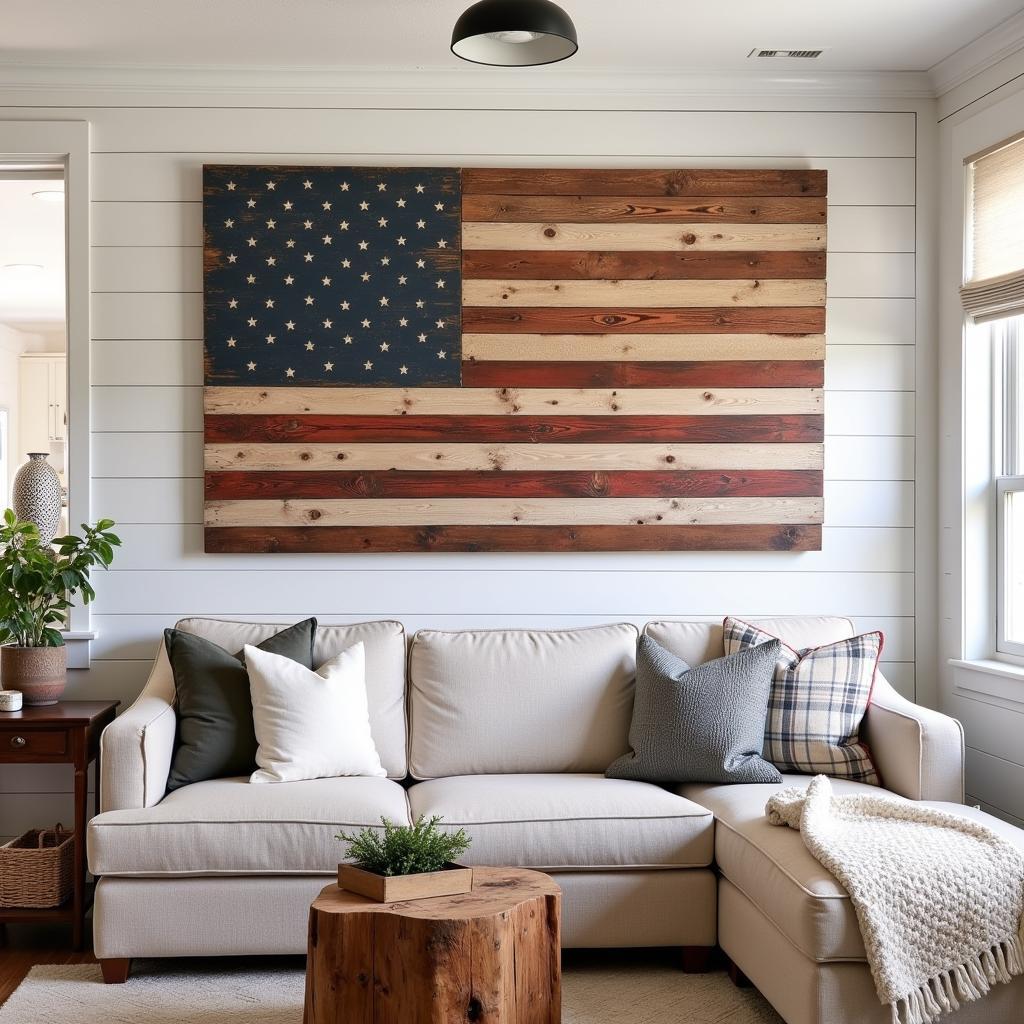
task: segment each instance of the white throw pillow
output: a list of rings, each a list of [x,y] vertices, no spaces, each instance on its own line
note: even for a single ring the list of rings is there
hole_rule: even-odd
[[[359,642],[312,671],[290,659],[247,644],[243,649],[250,685],[255,733],[259,745],[255,760],[259,768],[250,778],[251,783],[271,783],[344,776],[385,776],[370,730],[366,689],[364,644]]]

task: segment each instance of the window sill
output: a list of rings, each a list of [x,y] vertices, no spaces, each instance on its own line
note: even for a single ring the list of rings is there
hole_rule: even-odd
[[[95,637],[95,632],[88,630],[68,630],[61,633],[67,650],[67,667],[73,669],[86,669],[90,667],[90,654],[91,642]]]
[[[973,660],[951,659],[949,663],[953,669],[955,689],[966,696],[978,696],[993,697],[1010,704],[1024,705],[1024,665],[1017,665],[993,659],[977,659]]]

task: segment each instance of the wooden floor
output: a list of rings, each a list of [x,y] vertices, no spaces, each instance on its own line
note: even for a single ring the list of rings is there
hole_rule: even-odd
[[[6,925],[6,945],[0,945],[0,1006],[4,1003],[19,985],[31,967],[40,964],[75,964],[96,962],[91,950],[91,925],[87,924],[87,932],[90,936],[90,944],[84,952],[76,953],[70,951],[71,939],[69,925]]]

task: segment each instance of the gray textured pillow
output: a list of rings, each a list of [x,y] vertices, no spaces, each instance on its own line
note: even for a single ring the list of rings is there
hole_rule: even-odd
[[[606,777],[656,782],[775,783],[782,781],[779,771],[761,758],[768,701],[781,644],[776,640],[692,668],[645,634],[638,641],[636,691],[629,740],[633,751],[617,759],[606,771]]]

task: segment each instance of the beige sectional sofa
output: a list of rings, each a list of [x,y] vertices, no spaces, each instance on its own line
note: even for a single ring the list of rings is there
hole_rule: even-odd
[[[104,959],[305,952],[307,905],[334,872],[339,856],[336,831],[436,814],[474,837],[468,863],[532,866],[552,873],[564,891],[563,942],[568,947],[685,947],[691,968],[704,963],[701,953],[718,945],[791,1024],[888,1024],[889,1014],[876,999],[851,903],[834,878],[805,851],[798,833],[766,825],[762,810],[775,786],[688,784],[670,788],[602,777],[605,768],[628,747],[637,630],[627,623],[560,631],[420,631],[409,644],[398,621],[319,627],[317,664],[357,641],[365,643],[372,732],[389,778],[344,778],[251,787],[245,779],[212,780],[165,793],[175,734],[173,677],[162,646],[141,697],[103,734],[102,813],[89,824],[89,867],[99,877],[94,915],[95,953]],[[910,799],[931,801],[980,818],[1024,846],[1024,833],[962,805],[963,738],[958,722],[904,700],[879,675],[865,733],[888,790]],[[693,665],[723,654],[720,620],[648,623],[649,635]],[[853,635],[852,623],[842,618],[806,617],[753,620],[794,647],[811,647]],[[178,624],[231,650],[264,640],[281,626],[196,618]],[[1009,1022],[1024,1003],[1024,978],[947,1018],[956,1024]],[[784,785],[805,785],[808,777],[788,776]],[[841,792],[859,785],[836,782]]]

